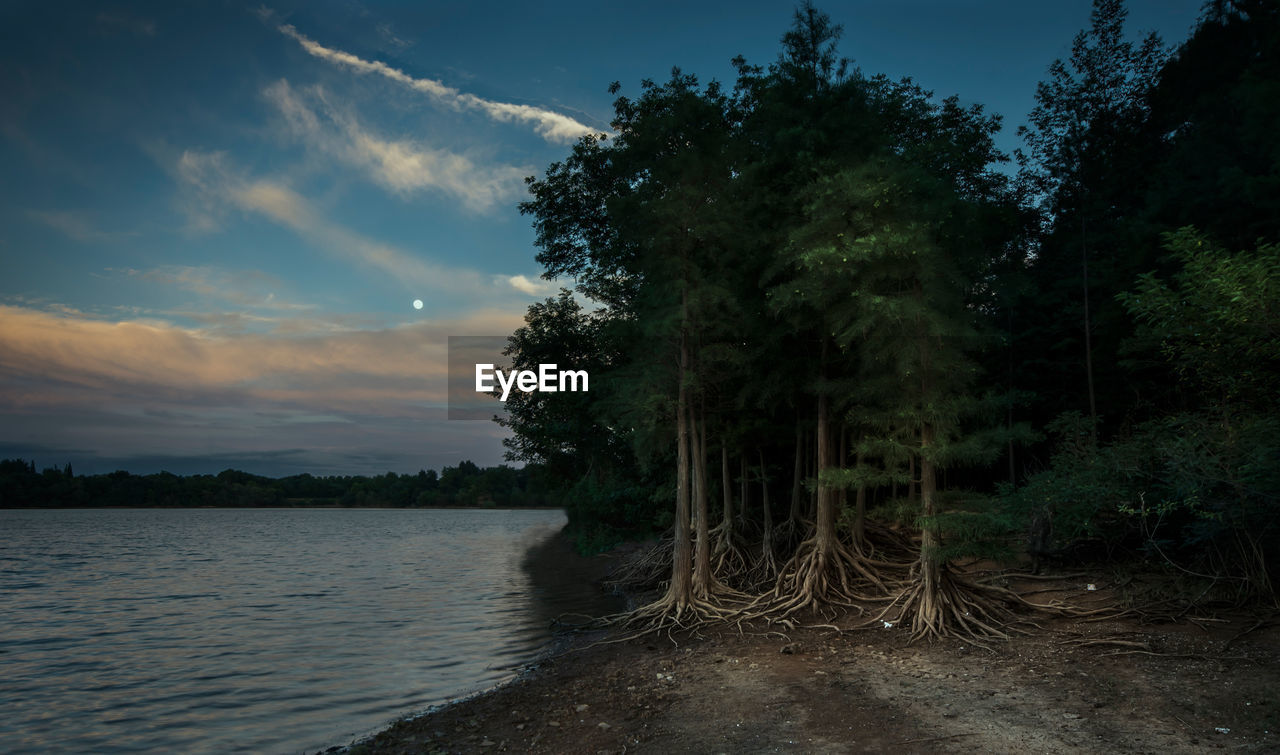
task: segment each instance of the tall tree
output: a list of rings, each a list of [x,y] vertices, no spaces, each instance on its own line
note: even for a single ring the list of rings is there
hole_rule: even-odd
[[[615,140],[607,146],[589,138],[579,143],[569,163],[553,165],[544,179],[530,182],[534,198],[521,208],[535,217],[547,276],[566,274],[577,278],[582,292],[606,304],[616,317],[632,324],[631,332],[650,347],[630,350],[632,406],[663,407],[675,430],[675,528],[671,577],[666,595],[634,618],[663,622],[716,613],[714,600],[722,590],[711,574],[705,456],[707,425],[701,409],[708,386],[701,361],[695,354],[704,340],[714,338],[714,324],[724,320],[721,308],[727,300],[710,272],[726,247],[719,237],[727,224],[716,201],[732,174],[725,156],[731,130],[729,101],[715,82],[701,89],[696,78],[675,70],[666,85],[644,80],[639,98],[619,97],[615,103]],[[691,526],[697,527],[699,547],[693,554]]]
[[[1148,220],[1165,232],[1191,224],[1228,248],[1251,249],[1260,239],[1271,243],[1280,239],[1280,143],[1273,137],[1280,129],[1280,4],[1263,0],[1218,0],[1206,6],[1206,14],[1192,36],[1180,46],[1160,72],[1158,83],[1151,95],[1151,141],[1160,151],[1149,194]],[[1160,240],[1152,238],[1150,246],[1158,246]]]
[[[1041,279],[1053,288],[1022,307],[1038,327],[1027,331],[1032,352],[1049,348],[1040,379],[1059,395],[1070,396],[1073,383],[1084,385],[1082,400],[1096,431],[1099,415],[1116,410],[1125,394],[1115,356],[1126,319],[1114,299],[1143,268],[1143,261],[1128,253],[1134,249],[1132,229],[1121,221],[1134,215],[1146,188],[1140,183],[1150,170],[1145,127],[1149,95],[1166,54],[1158,37],[1151,33],[1136,46],[1126,39],[1124,25],[1127,13],[1122,0],[1094,0],[1089,28],[1075,36],[1069,60],[1055,60],[1036,91],[1036,105],[1019,131],[1030,151],[1020,155],[1023,179],[1039,198],[1047,233],[1035,252]],[[1058,313],[1074,300],[1080,319],[1065,333]],[[1037,316],[1035,306],[1048,311]],[[1099,409],[1099,395],[1106,405]]]

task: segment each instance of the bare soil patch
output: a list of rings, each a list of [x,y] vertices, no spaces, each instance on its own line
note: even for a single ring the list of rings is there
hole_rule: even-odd
[[[989,650],[954,641],[911,645],[899,627],[837,631],[816,628],[774,633],[769,626],[723,627],[691,636],[650,636],[628,639],[596,633],[572,636],[558,654],[536,663],[510,684],[417,718],[401,721],[349,751],[363,753],[534,753],[739,752],[1052,753],[1068,751],[1121,753],[1280,752],[1280,623],[1244,614],[1207,621],[1148,626],[1133,620],[1090,621],[1053,619]],[[1085,584],[1063,584],[1060,592],[1103,602],[1107,591],[1084,594]],[[852,615],[837,622],[843,629],[860,621]],[[1043,589],[1040,583],[1019,588]]]

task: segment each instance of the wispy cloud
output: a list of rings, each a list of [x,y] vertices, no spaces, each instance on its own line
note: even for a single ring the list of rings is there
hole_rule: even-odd
[[[301,93],[282,80],[264,90],[264,95],[284,116],[292,132],[312,147],[364,170],[377,183],[398,194],[406,194],[425,189],[437,190],[461,200],[466,207],[474,211],[485,211],[504,201],[510,200],[522,193],[524,176],[533,172],[531,168],[508,166],[482,166],[467,157],[444,150],[431,149],[409,140],[392,140],[383,138],[364,128],[355,116],[334,106],[323,90],[317,87]]]
[[[376,74],[430,97],[441,104],[460,110],[466,109],[478,111],[499,122],[518,122],[530,124],[538,134],[548,141],[568,144],[583,136],[602,132],[563,114],[535,106],[494,101],[461,91],[434,79],[416,78],[383,62],[366,60],[347,52],[324,46],[302,34],[293,25],[285,24],[277,27],[280,32],[298,42],[306,52],[317,58],[346,67],[360,74]]]
[[[397,35],[390,23],[383,22],[376,25],[376,31],[381,39],[387,44],[396,48],[403,49],[412,46],[413,42],[404,39]]]
[[[258,270],[226,270],[208,266],[166,265],[143,271],[131,269],[120,271],[129,276],[191,292],[214,303],[248,309],[287,312],[314,310],[317,305],[298,303],[276,295],[285,284],[276,277]]]
[[[447,266],[421,258],[389,244],[366,237],[328,219],[303,196],[281,181],[244,175],[231,166],[223,153],[207,153],[188,150],[178,160],[176,174],[185,185],[198,194],[198,200],[192,203],[201,217],[213,215],[224,205],[268,218],[336,257],[348,260],[360,267],[390,276],[410,290],[440,292],[481,302],[498,302],[515,291],[530,293],[511,276],[483,274],[475,270]]]
[[[474,271],[446,267],[409,254],[393,246],[365,237],[329,220],[305,198],[283,183],[273,180],[239,175],[228,163],[223,154],[185,151],[179,161],[177,174],[190,186],[201,193],[206,203],[229,204],[241,210],[263,216],[303,237],[331,254],[393,277],[409,286],[435,289],[479,291],[487,285],[484,277]]]
[[[34,220],[58,231],[72,239],[84,243],[103,243],[117,241],[137,234],[132,232],[106,231],[97,228],[90,218],[82,213],[70,211],[50,211],[28,210],[27,215]]]

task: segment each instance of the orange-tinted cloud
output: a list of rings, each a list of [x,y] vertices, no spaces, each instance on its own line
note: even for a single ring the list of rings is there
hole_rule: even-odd
[[[446,397],[447,339],[448,335],[509,333],[522,323],[518,314],[483,310],[452,321],[435,320],[394,327],[324,332],[302,327],[298,333],[231,333],[143,319],[109,321],[74,312],[59,312],[0,305],[0,385],[6,385],[0,405],[101,405],[106,402],[142,405],[155,403],[238,406],[249,400],[319,412],[357,411],[363,414],[396,415],[411,406],[442,405]]]

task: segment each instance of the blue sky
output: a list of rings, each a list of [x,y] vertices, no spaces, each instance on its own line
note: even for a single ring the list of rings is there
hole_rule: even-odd
[[[613,80],[634,95],[642,78],[666,79],[672,67],[731,83],[733,55],[764,65],[775,60],[795,4],[788,2],[533,4],[529,3],[312,3],[8,3],[0,11],[0,456],[34,458],[40,467],[72,462],[80,472],[215,472],[231,466],[265,474],[410,472],[471,459],[483,465],[501,461],[500,429],[488,422],[445,420],[445,346],[448,335],[498,335],[517,328],[527,305],[556,288],[538,277],[532,229],[517,209],[527,175],[539,174],[583,133],[608,128]],[[819,3],[845,31],[840,50],[867,74],[909,75],[940,97],[955,93],[1005,116],[1004,150],[1018,146],[1013,132],[1033,105],[1034,85],[1089,19],[1087,2],[909,1]],[[1199,14],[1200,0],[1130,2],[1130,30],[1157,30],[1169,44],[1185,39]]]

